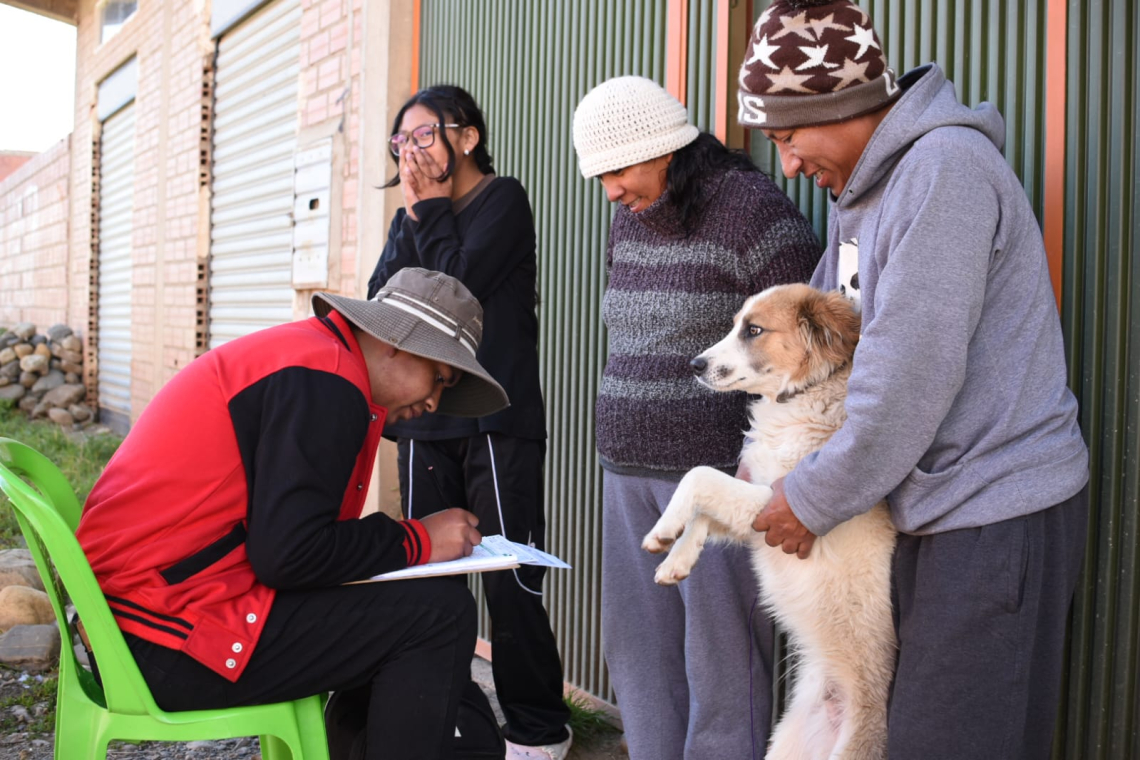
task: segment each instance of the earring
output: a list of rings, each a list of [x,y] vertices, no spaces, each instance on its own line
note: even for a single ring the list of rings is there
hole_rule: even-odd
[[[464,153],[465,156],[470,155],[470,149],[466,149],[465,148]]]

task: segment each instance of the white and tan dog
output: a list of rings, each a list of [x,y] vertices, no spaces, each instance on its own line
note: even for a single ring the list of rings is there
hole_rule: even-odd
[[[771,497],[770,484],[791,471],[804,455],[819,449],[844,422],[846,385],[859,332],[859,317],[841,293],[823,293],[804,285],[782,285],[751,297],[735,318],[732,333],[691,362],[699,381],[715,391],[742,391],[763,396],[750,406],[751,426],[740,458],[752,482],[742,481],[710,467],[696,467],[683,477],[668,507],[642,544],[651,553],[673,547],[654,575],[658,584],[672,585],[689,576],[708,538],[750,545],[763,603],[788,632],[796,670],[788,708],[770,740],[767,760],[881,760],[886,757],[886,706],[896,652],[890,593],[890,565],[896,537],[884,502],[817,538],[808,558],[802,560],[765,544],[764,534],[752,530],[753,520]]]

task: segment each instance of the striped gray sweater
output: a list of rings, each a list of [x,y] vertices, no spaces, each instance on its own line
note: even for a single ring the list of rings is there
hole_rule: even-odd
[[[808,281],[820,256],[820,245],[806,219],[776,185],[763,173],[732,171],[720,176],[694,232],[686,238],[668,192],[637,215],[620,205],[612,222],[607,253],[608,282],[602,306],[610,348],[596,406],[597,446],[605,469],[628,474],[669,477],[699,465],[734,468],[748,424],[744,393],[714,393],[695,382],[688,362],[729,332],[734,315],[747,297],[775,284]]]

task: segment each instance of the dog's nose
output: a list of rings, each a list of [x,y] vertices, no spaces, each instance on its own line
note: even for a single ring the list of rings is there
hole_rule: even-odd
[[[690,367],[692,368],[694,375],[700,375],[704,373],[707,368],[708,364],[706,359],[700,356],[690,361]]]

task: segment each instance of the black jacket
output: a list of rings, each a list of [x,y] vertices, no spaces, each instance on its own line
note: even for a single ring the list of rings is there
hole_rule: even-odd
[[[515,178],[488,176],[474,189],[456,202],[443,198],[422,200],[413,208],[420,221],[410,219],[403,208],[394,217],[383,253],[368,284],[369,299],[401,268],[412,266],[443,272],[457,278],[479,299],[484,311],[483,338],[476,358],[507,392],[511,405],[503,411],[475,420],[434,414],[386,426],[385,436],[423,440],[440,440],[493,432],[529,439],[545,439],[546,433],[544,408],[540,388],[537,349],[538,331],[536,311],[536,239],[532,214],[525,189]]]

